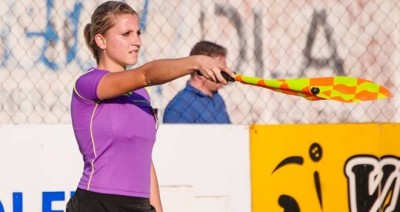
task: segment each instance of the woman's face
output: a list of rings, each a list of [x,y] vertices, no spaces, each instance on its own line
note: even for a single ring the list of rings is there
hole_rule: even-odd
[[[116,17],[114,26],[109,29],[103,36],[105,41],[105,47],[102,54],[101,60],[107,60],[106,62],[107,66],[112,64],[112,66],[117,65],[125,68],[128,65],[136,65],[138,58],[139,50],[141,46],[140,29],[140,21],[137,15],[128,14],[124,14]]]

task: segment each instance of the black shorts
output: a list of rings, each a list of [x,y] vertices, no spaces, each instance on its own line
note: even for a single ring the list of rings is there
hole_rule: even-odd
[[[68,202],[66,208],[66,212],[156,212],[153,206],[151,206],[148,198],[131,197],[127,196],[106,194],[99,193],[83,190],[78,188],[75,194]]]

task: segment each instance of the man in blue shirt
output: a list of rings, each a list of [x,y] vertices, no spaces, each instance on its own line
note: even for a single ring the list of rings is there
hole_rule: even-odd
[[[206,79],[202,76],[193,73],[187,83],[185,88],[182,90],[170,101],[165,110],[163,118],[163,123],[210,123],[227,124],[231,123],[229,116],[227,112],[225,103],[218,91],[222,86],[222,84],[216,83]],[[227,52],[226,48],[212,42],[206,41],[200,41],[191,50],[190,55],[205,55],[213,57],[220,61],[222,65],[226,66],[226,58]]]

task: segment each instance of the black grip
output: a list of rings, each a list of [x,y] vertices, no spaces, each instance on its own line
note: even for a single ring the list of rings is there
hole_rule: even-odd
[[[235,79],[225,72],[223,71],[222,70],[221,74],[226,81],[231,82],[235,82]]]
[[[225,72],[223,71],[221,71],[221,74],[226,81],[231,82],[235,82],[235,79]],[[202,76],[201,72],[199,71],[195,72],[200,76]]]

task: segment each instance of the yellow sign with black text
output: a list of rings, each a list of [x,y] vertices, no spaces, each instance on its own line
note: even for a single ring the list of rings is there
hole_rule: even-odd
[[[374,211],[400,211],[400,124],[339,124],[271,125],[252,125],[250,131],[252,205],[252,212],[343,212],[350,211],[355,212]]]

